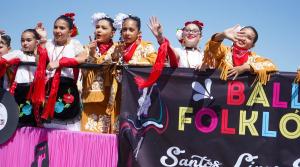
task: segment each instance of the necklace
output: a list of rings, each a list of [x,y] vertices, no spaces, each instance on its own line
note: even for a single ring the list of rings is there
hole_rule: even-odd
[[[29,81],[30,82],[31,82],[33,77],[31,71],[31,67],[29,66],[27,66],[26,70],[28,71]],[[28,54],[24,53],[25,57],[27,62],[29,62],[29,56],[36,56],[32,53],[30,53]]]
[[[66,45],[65,44],[59,53],[58,55],[57,53],[57,49],[56,51],[57,45],[54,45],[53,52],[52,50],[51,57],[51,61],[54,62],[52,61],[57,61],[60,57],[65,48]],[[55,51],[55,55],[54,54]],[[55,56],[55,58],[53,57]]]

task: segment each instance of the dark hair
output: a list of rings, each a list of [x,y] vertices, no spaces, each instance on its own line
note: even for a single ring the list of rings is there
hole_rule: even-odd
[[[200,32],[202,32],[202,27],[201,27],[198,25],[196,25],[199,29]]]
[[[6,35],[1,35],[1,40],[2,38],[5,42],[8,48],[9,46],[10,48],[11,42],[11,37],[10,36],[5,34]]]
[[[116,32],[116,28],[113,26],[114,20],[113,19],[109,17],[104,17],[106,18],[102,18],[98,20],[99,23],[100,20],[104,20],[108,21],[114,32],[115,30]]]
[[[139,17],[135,16],[129,15],[129,17],[123,20],[123,24],[127,19],[131,19],[134,20],[137,24],[138,29],[140,32],[141,26],[141,22]]]
[[[244,27],[240,30],[246,29],[250,29],[255,33],[255,37],[253,41],[253,45],[254,44],[257,42],[258,38],[258,33],[256,29],[254,27],[250,26],[246,26]]]
[[[22,34],[28,32],[32,33],[33,34],[35,39],[38,40],[40,40],[41,37],[40,36],[35,29],[26,29],[25,32],[24,30]]]
[[[73,20],[69,17],[64,15],[62,15],[58,17],[55,21],[55,23],[59,20],[61,19],[67,22],[68,24],[69,29],[72,30],[74,26]]]

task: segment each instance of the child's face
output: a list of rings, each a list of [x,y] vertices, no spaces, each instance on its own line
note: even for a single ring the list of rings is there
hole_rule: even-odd
[[[245,33],[244,37],[240,40],[238,40],[235,44],[239,47],[246,49],[250,49],[250,48],[254,47],[254,40],[256,36],[256,35],[253,31],[253,30],[249,28],[245,28],[245,29],[240,30]]]
[[[34,34],[30,32],[24,32],[21,37],[21,41],[22,51],[25,52],[32,52],[36,49],[38,42],[36,38],[35,40]]]
[[[200,41],[201,36],[201,32],[198,26],[194,24],[188,24],[188,25],[184,27],[182,36],[183,38],[183,45],[186,47],[191,47],[196,48],[198,44]]]
[[[126,19],[122,26],[121,34],[123,39],[126,44],[130,44],[136,41],[137,40],[139,35],[140,35],[140,30],[139,32],[138,27],[136,21],[131,19],[127,19],[127,21]]]
[[[0,57],[1,57],[9,52],[10,48],[9,46],[8,48],[6,41],[2,39],[0,41]]]
[[[71,31],[69,27],[67,22],[65,20],[61,19],[60,19],[55,22],[53,31],[54,39],[55,42],[60,45],[64,45],[67,44],[68,41],[71,37]]]
[[[114,32],[109,21],[102,19],[103,20],[99,20],[96,25],[95,35],[97,42],[103,43],[107,43],[108,42],[113,38]]]

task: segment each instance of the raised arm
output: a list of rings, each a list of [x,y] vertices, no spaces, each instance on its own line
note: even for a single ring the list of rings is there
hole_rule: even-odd
[[[222,32],[217,33],[212,36],[210,41],[206,44],[204,53],[203,66],[206,67],[214,68],[218,68],[221,62],[221,61],[225,56],[230,48],[222,44],[222,41],[225,39],[231,40],[231,41],[235,42],[243,37],[242,32],[239,32],[240,28],[242,28],[238,25],[236,25],[232,27],[227,29]]]
[[[159,22],[157,18],[158,17],[154,17],[154,16],[149,19],[149,24],[147,24],[152,33],[156,38],[159,44],[161,44],[162,43],[164,39],[163,34],[163,30],[162,26]]]
[[[216,42],[221,42],[225,39],[227,39],[233,42],[238,42],[236,41],[241,40],[244,35],[244,33],[240,31],[241,27],[241,26],[237,24],[238,25],[236,25],[225,30],[223,32],[217,33],[214,35],[213,34],[212,40]]]
[[[45,45],[47,41],[47,33],[43,25],[43,23],[39,22],[35,28],[35,29],[40,36],[40,40],[39,42],[40,46],[45,47]]]
[[[155,37],[157,40],[159,44],[163,43],[164,39],[163,32],[163,28],[156,16],[155,18],[154,16],[149,19],[149,24],[147,24],[152,33]],[[175,49],[171,46],[172,49],[176,56],[177,60],[179,59],[179,56]]]

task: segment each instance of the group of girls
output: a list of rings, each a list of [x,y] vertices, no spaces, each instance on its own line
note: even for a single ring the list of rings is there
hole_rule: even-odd
[[[58,17],[53,24],[53,40],[47,39],[47,33],[42,23],[38,23],[35,29],[27,29],[22,33],[21,38],[22,49],[9,52],[10,48],[10,37],[1,32],[1,48],[0,71],[1,81],[5,80],[2,87],[8,90],[13,94],[20,108],[19,121],[19,126],[35,126],[66,129],[73,130],[94,131],[106,133],[113,133],[117,131],[117,112],[116,97],[118,84],[116,78],[119,75],[115,69],[104,70],[82,70],[81,76],[78,68],[70,68],[85,62],[92,63],[106,63],[110,64],[114,62],[119,63],[151,65],[155,62],[157,54],[152,44],[141,39],[141,23],[139,18],[134,16],[121,14],[118,25],[110,17],[103,13],[97,13],[93,15],[93,23],[95,27],[95,38],[85,47],[77,40],[73,38],[77,35],[78,31],[74,21],[75,13],[68,13]],[[89,128],[88,124],[80,126],[82,106],[80,102],[80,95],[76,84],[79,75],[82,79],[83,91],[82,96],[84,115],[91,118],[98,123],[96,127]],[[114,43],[112,40],[116,30],[117,25],[121,32],[122,42]],[[37,66],[26,66],[20,65],[20,62],[36,62]],[[98,115],[89,115],[90,110],[95,111],[95,106],[99,111]],[[112,71],[116,72],[114,76],[106,75]],[[107,124],[99,128],[100,124]],[[13,70],[12,74],[8,73]]]
[[[20,108],[20,126],[35,126],[106,133],[117,133],[118,129],[119,102],[120,96],[118,89],[120,75],[114,64],[147,65],[153,65],[155,70],[160,70],[164,66],[194,68],[200,70],[220,68],[221,72],[220,78],[226,80],[229,76],[234,78],[247,71],[256,74],[258,81],[265,85],[268,80],[270,73],[278,71],[276,67],[270,60],[259,56],[250,50],[255,44],[258,38],[258,34],[254,27],[249,26],[243,27],[235,26],[213,35],[202,51],[198,46],[202,36],[203,23],[197,20],[186,22],[176,34],[183,48],[174,48],[163,34],[162,26],[156,17],[150,18],[149,27],[160,46],[160,50],[166,50],[165,54],[156,51],[151,43],[142,39],[140,18],[130,15],[118,14],[115,19],[104,13],[95,13],[92,17],[95,38],[90,38],[90,43],[84,46],[74,38],[78,33],[77,27],[74,23],[75,13],[68,13],[58,17],[53,24],[53,40],[47,39],[47,33],[42,23],[38,23],[35,29],[28,29],[23,32],[21,38],[21,50],[10,51],[10,37],[1,32],[0,55],[0,67],[1,87],[8,90],[13,94]],[[69,68],[85,63],[110,64],[99,69],[87,69]],[[19,62],[36,62],[37,66],[19,66]],[[114,42],[113,38],[118,29],[120,33],[120,42]],[[226,46],[222,43],[225,38],[233,42],[233,46]],[[81,98],[77,86],[78,82],[82,87]]]

